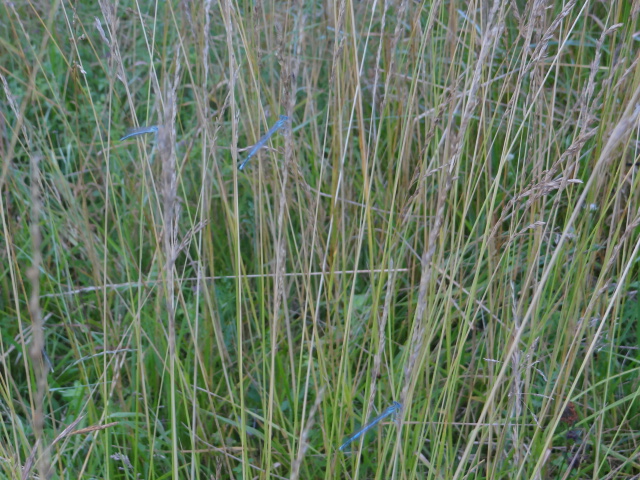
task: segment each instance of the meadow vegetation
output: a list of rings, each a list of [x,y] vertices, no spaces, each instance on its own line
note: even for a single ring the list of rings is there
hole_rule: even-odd
[[[230,0],[4,1],[0,5],[0,477],[10,479],[447,479],[640,479],[639,179],[640,147],[640,1],[444,0],[234,1]],[[341,451],[343,440],[396,401],[403,407]],[[282,114],[290,119],[239,172],[237,165]],[[118,141],[130,128],[156,126],[158,130]]]

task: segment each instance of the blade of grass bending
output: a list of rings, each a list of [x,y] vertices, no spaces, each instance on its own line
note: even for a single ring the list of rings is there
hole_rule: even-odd
[[[382,413],[373,419],[367,424],[349,437],[347,439],[339,448],[340,451],[342,451],[350,444],[365,434],[369,430],[375,426],[380,422],[387,417],[392,415],[397,412],[401,407],[401,403],[394,401],[390,406],[385,409]]]
[[[127,132],[124,136],[120,138],[120,141],[124,141],[128,138],[139,135],[149,133],[157,133],[158,129],[158,126],[151,126],[147,127],[141,127],[130,129]]]
[[[289,119],[289,117],[281,114],[279,120],[271,127],[267,133],[262,136],[259,140],[251,149],[248,155],[242,163],[238,166],[238,170],[242,171],[246,164],[269,139],[274,133],[284,126]]]

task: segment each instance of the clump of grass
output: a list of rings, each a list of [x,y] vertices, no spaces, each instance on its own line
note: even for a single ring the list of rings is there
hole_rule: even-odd
[[[640,412],[638,405],[638,171],[637,10],[628,2],[455,2],[236,4],[226,1],[150,3],[133,0],[95,5],[0,5],[0,71],[3,95],[0,113],[0,310],[0,410],[1,414],[0,471],[3,478],[53,477],[156,478],[633,478],[640,473],[636,433]],[[344,438],[394,401],[403,404],[398,416],[354,442],[352,453],[337,451]],[[242,172],[236,169],[241,156],[282,115],[292,120],[284,135],[275,135]],[[158,124],[157,134],[117,141],[128,128]],[[45,369],[42,346],[54,364],[52,373]]]

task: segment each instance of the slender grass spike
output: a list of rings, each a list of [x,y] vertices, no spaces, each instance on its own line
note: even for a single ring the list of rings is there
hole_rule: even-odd
[[[130,129],[127,132],[124,136],[120,138],[120,141],[124,141],[128,138],[139,135],[149,133],[157,133],[159,127],[154,125],[154,126],[145,127],[141,127]]]
[[[384,419],[392,415],[401,409],[401,404],[395,400],[390,406],[385,409],[382,413],[370,421],[370,422],[346,439],[344,443],[339,447],[339,450],[342,451],[350,444],[354,441],[361,437],[368,431],[379,423]]]
[[[242,163],[238,166],[238,170],[242,171],[247,163],[251,157],[255,155],[258,151],[269,139],[275,132],[284,127],[286,123],[289,119],[289,117],[284,115],[280,115],[279,119],[259,140],[251,149],[248,155]]]

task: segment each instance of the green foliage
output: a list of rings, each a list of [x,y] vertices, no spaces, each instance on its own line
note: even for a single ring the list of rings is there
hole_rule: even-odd
[[[143,2],[0,4],[0,351],[0,478],[263,478],[482,479],[507,478],[633,478],[639,475],[638,449],[640,344],[638,154],[637,13],[629,2],[414,2],[277,3]],[[343,439],[395,400],[404,406],[395,421],[384,421],[343,452],[337,451]],[[236,164],[282,113],[292,118],[291,128],[274,136],[242,173]],[[158,132],[117,141],[129,127],[159,125]],[[43,373],[39,341],[52,361],[53,371]]]

